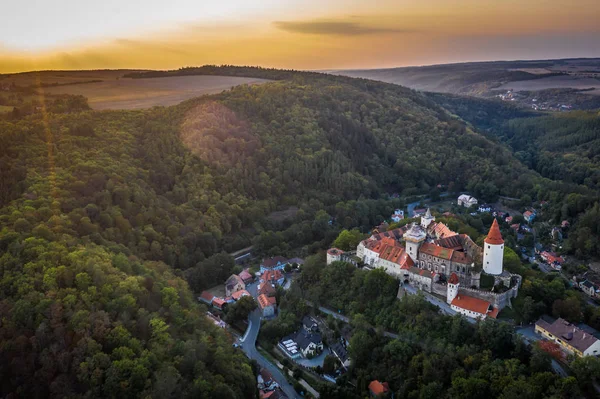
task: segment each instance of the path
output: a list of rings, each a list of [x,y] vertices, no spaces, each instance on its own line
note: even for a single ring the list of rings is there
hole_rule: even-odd
[[[257,361],[260,366],[267,369],[272,375],[283,391],[290,399],[300,399],[300,395],[296,393],[296,392],[292,386],[287,380],[279,368],[271,363],[259,353],[256,347],[256,340],[260,329],[261,317],[260,310],[257,309],[250,314],[249,319],[249,326],[244,336],[244,340],[240,342],[241,349],[245,352],[248,357]]]

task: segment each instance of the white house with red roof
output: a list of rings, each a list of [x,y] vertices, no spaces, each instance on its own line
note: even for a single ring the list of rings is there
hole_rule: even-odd
[[[263,317],[271,317],[275,315],[276,308],[277,302],[275,297],[269,297],[263,294],[258,296],[258,305]]]
[[[489,301],[459,293],[459,288],[460,284],[458,276],[453,272],[448,281],[447,298],[447,302],[453,310],[468,317],[482,320],[488,317],[496,318],[497,314],[499,313],[499,309],[494,307]]]

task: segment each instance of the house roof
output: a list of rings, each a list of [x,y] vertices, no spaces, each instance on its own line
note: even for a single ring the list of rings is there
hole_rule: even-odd
[[[496,245],[500,245],[504,243],[497,220],[497,219],[494,218],[492,225],[485,240],[483,241],[487,244]]]
[[[525,211],[523,214],[524,217],[527,218],[533,215],[534,213],[530,211]]]
[[[304,350],[309,347],[311,343],[318,345],[322,343],[322,336],[318,333],[308,333],[302,330],[296,336],[294,340],[298,345],[300,349]]]
[[[261,277],[262,280],[266,282],[268,281],[272,282],[277,281],[283,278],[285,278],[284,277],[283,273],[279,270],[266,270]]]
[[[212,301],[213,305],[219,307],[219,308],[223,307],[226,303],[226,301],[222,298],[215,297]]]
[[[454,298],[451,304],[457,307],[478,313],[484,315],[488,314],[491,316],[492,310],[490,310],[491,305],[490,302],[477,298],[465,295],[459,295]]]
[[[405,251],[403,247],[394,245],[394,246],[387,245],[380,251],[380,258],[394,263],[399,264]]]
[[[440,222],[438,223],[432,224],[431,230],[434,235],[438,238],[444,238],[456,235],[457,233],[453,231],[449,228],[444,223]]]
[[[456,273],[452,273],[448,281],[448,283],[453,284],[457,284],[459,283],[459,279]]]
[[[240,290],[238,291],[237,291],[231,295],[232,298],[237,301],[238,300],[242,297],[245,296],[251,296],[251,294],[246,290]]]
[[[274,297],[269,297],[263,294],[262,294],[258,296],[258,303],[260,308],[263,309],[269,306],[276,305],[276,298]]]
[[[266,368],[262,368],[259,373],[259,374],[262,378],[264,382],[272,381],[273,380],[273,376],[272,375]]]
[[[288,263],[292,264],[295,263],[299,265],[300,265],[304,264],[304,260],[301,258],[296,257],[291,259],[290,260],[289,258]]]
[[[378,395],[386,393],[389,391],[389,385],[386,381],[382,383],[377,380],[372,380],[368,387],[371,392],[375,395]]]
[[[463,249],[463,245],[459,235],[455,235],[447,237],[438,239],[434,241],[435,244],[440,246],[454,250],[461,250]]]
[[[466,264],[468,265],[473,263],[473,259],[466,254],[465,252],[455,251],[454,251],[452,255],[451,261],[455,263]]]
[[[592,288],[593,287],[595,288],[594,284],[587,280],[586,280],[581,283],[581,284],[588,288]]]
[[[407,229],[407,228],[408,227],[404,226],[399,228],[388,231],[382,232],[375,234],[370,238],[373,240],[380,240],[384,238],[388,237],[392,238],[396,240],[400,240],[403,236]]]
[[[243,281],[247,281],[252,279],[253,277],[247,270],[243,270],[239,275],[239,276]]]
[[[435,273],[428,270],[423,269],[413,266],[408,269],[411,273],[415,274],[429,278],[432,278],[435,274]]]
[[[451,259],[454,251],[450,249],[430,243],[423,243],[418,251],[420,252],[440,258],[444,259],[449,260]]]
[[[313,327],[316,323],[310,316],[304,316],[302,320],[302,323],[304,327],[309,329]]]
[[[244,285],[243,281],[238,275],[232,274],[227,280],[225,284],[228,289],[232,288],[237,284],[239,284]]]
[[[273,296],[276,294],[276,290],[272,285],[270,282],[264,282],[259,285],[258,293],[259,295],[263,294],[267,296]]]
[[[329,250],[328,248],[327,254],[334,256],[340,255],[344,253],[345,252],[337,248],[330,248]]]
[[[198,299],[206,303],[210,304],[215,296],[208,291],[203,291]]]
[[[559,257],[556,253],[545,251],[544,251],[540,253],[540,256],[544,258],[547,262],[552,263],[556,263],[560,264],[560,263],[564,262],[564,260],[560,255]]]
[[[583,352],[599,340],[596,337],[561,318],[559,318],[551,324],[546,321],[541,319],[536,322],[536,325],[551,333],[556,337],[582,352]]]
[[[287,263],[287,259],[281,256],[274,256],[276,257],[267,258],[262,260],[261,266],[268,268],[271,268],[277,266],[277,264]]]

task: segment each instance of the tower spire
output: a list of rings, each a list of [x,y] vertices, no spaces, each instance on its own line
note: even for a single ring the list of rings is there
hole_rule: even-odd
[[[499,245],[503,244],[504,242],[499,227],[497,220],[494,218],[492,225],[485,240],[484,240],[486,244]]]

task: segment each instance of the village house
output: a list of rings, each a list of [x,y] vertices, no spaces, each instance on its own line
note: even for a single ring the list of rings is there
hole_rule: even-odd
[[[318,332],[318,325],[314,319],[312,317],[308,316],[304,316],[302,322],[303,329],[308,333]]]
[[[597,286],[590,281],[589,280],[585,280],[578,283],[579,287],[585,294],[586,294],[591,297],[593,297],[600,296],[600,287]]]
[[[466,194],[463,194],[458,197],[457,202],[458,205],[461,206],[468,208],[472,206],[474,206],[478,204],[478,200],[475,198],[471,196]]]
[[[234,301],[238,301],[241,297],[246,296],[251,296],[251,295],[248,291],[244,289],[245,290],[241,290],[234,292],[231,296],[231,297]]]
[[[391,220],[396,223],[399,222],[404,219],[404,211],[400,209],[396,209],[392,215],[391,216]]]
[[[540,254],[540,256],[545,262],[554,267],[559,266],[561,266],[564,261],[564,259],[560,256],[553,252],[543,251]]]
[[[600,355],[600,340],[588,331],[583,330],[563,319],[559,318],[551,322],[541,318],[535,324],[535,332],[542,335],[543,337],[556,343],[566,352],[580,357],[585,356],[596,356]]]
[[[249,273],[248,269],[244,269],[239,275],[239,276],[246,285],[251,283],[254,281],[254,277]]]
[[[281,256],[274,256],[276,257],[265,258],[261,263],[260,268],[260,272],[263,273],[268,270],[283,270],[288,263],[287,259]]]
[[[246,289],[245,288],[245,284],[241,278],[238,275],[232,274],[227,280],[225,284],[225,296],[227,297],[231,296],[234,292],[242,290]]]
[[[263,294],[270,297],[271,296],[275,296],[276,294],[276,289],[271,283],[267,282],[263,282],[259,284],[258,289],[258,295],[262,295]]]
[[[266,368],[262,368],[259,373],[257,377],[258,387],[261,390],[267,391],[271,391],[275,389],[279,386],[274,379],[272,375]]]
[[[261,283],[269,283],[274,285],[276,284],[280,286],[283,285],[284,281],[285,281],[285,277],[281,270],[267,270],[262,274],[261,279],[260,278]]]
[[[306,358],[315,356],[322,352],[324,348],[321,335],[319,333],[311,332],[307,332],[304,328],[299,331],[283,338],[278,345],[287,356],[293,359],[296,359],[302,356]]]
[[[204,303],[208,305],[212,305],[212,302],[215,297],[215,296],[208,291],[203,291],[199,297],[198,298],[199,301]]]
[[[262,315],[262,316],[266,318],[275,316],[276,306],[277,308],[277,302],[275,297],[269,297],[263,294],[258,296],[258,305]]]
[[[524,212],[523,215],[524,218],[527,223],[532,223],[536,216],[536,215],[535,211],[528,210]]]
[[[389,384],[386,382],[379,382],[378,380],[375,380],[371,381],[368,387],[371,397],[378,398],[384,397],[386,395],[390,392]]]

